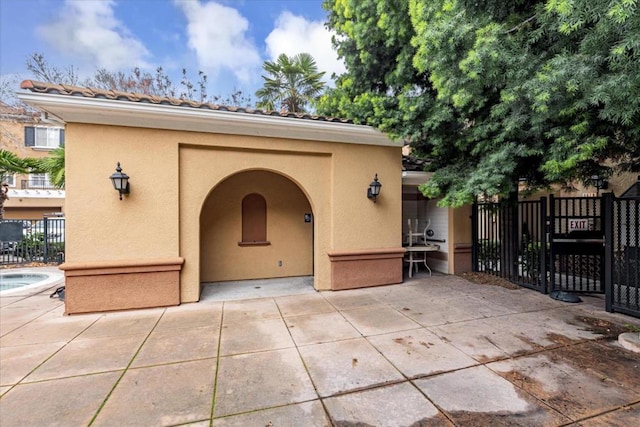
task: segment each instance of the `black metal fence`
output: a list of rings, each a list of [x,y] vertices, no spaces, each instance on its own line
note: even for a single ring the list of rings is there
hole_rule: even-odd
[[[65,218],[43,218],[41,219],[13,220],[0,220],[0,265],[21,264],[34,262],[53,263],[60,263],[64,262],[65,242]]]
[[[582,197],[544,198],[534,201],[519,201],[513,198],[499,202],[474,203],[472,214],[472,227],[473,239],[472,258],[474,270],[506,278],[516,284],[543,292],[580,293],[605,293],[606,310],[621,312],[640,318],[640,198],[615,198],[611,192],[600,197]]]
[[[613,266],[605,271],[607,311],[614,311],[640,317],[640,198],[628,198],[622,199],[607,197],[606,202],[610,207],[611,219],[605,228],[605,236],[607,243],[605,255],[605,265]]]
[[[499,202],[487,202],[474,204],[472,212],[472,224],[474,239],[472,258],[476,270],[505,278],[517,284],[543,292],[547,291],[546,287],[548,247],[545,221],[547,208],[547,200],[543,198],[535,201],[524,201],[510,200]]]

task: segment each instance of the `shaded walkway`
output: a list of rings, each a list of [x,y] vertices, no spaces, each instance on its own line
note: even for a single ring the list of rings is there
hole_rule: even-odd
[[[234,281],[203,283],[203,288],[201,294],[201,302],[210,301],[225,301],[271,297],[277,297],[290,295],[311,294],[316,292],[313,287],[313,276],[296,277]]]

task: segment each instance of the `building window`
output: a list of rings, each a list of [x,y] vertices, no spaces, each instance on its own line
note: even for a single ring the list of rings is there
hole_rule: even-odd
[[[244,197],[242,201],[242,241],[238,243],[241,246],[266,245],[270,244],[267,240],[267,217],[266,219],[267,211],[266,201],[262,195],[256,193],[252,193]]]
[[[30,174],[29,177],[28,188],[39,189],[48,189],[53,188],[53,185],[50,183],[48,174]]]
[[[8,184],[9,187],[15,187],[15,174],[3,174],[5,175],[0,175],[0,182],[1,180],[3,184],[4,183]]]
[[[47,127],[25,127],[25,146],[37,148],[53,149],[64,145],[65,130],[61,128]]]

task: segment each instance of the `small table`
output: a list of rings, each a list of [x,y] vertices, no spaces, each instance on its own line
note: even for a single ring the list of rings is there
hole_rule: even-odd
[[[409,263],[409,277],[411,278],[413,274],[413,268],[415,264],[416,273],[418,270],[418,263],[423,262],[428,271],[430,276],[432,275],[431,270],[427,264],[427,252],[439,250],[439,245],[428,244],[428,245],[409,246],[405,247],[405,248],[409,255],[409,259],[405,261]],[[422,253],[423,257],[417,259],[413,258],[415,253]]]

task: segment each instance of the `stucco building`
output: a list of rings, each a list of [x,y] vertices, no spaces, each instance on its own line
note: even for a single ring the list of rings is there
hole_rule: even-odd
[[[65,126],[66,174],[66,262],[60,267],[65,271],[67,291],[67,313],[160,306],[198,301],[202,282],[311,275],[316,290],[333,290],[402,282],[403,267],[401,146],[374,129],[331,118],[224,107],[179,100],[26,81],[21,86],[32,92],[19,94],[20,98]],[[118,162],[130,179],[130,192],[120,200],[109,179]],[[367,197],[367,189],[376,175],[383,189],[375,202]]]

